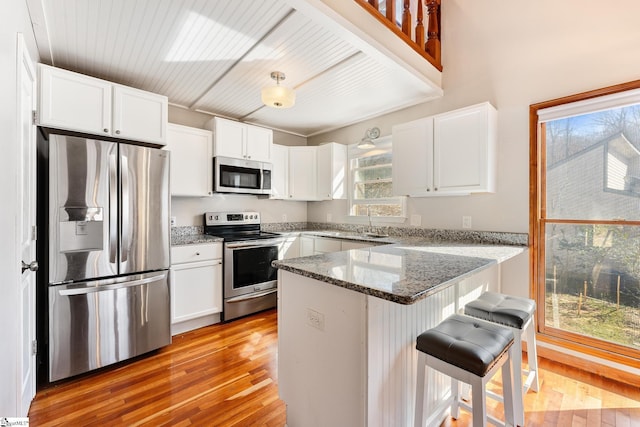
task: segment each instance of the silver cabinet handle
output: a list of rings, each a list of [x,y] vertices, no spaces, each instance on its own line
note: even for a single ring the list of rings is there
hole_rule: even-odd
[[[117,131],[114,133],[119,134],[121,133],[120,130],[115,130]]]
[[[200,256],[200,253],[198,252],[195,253],[196,256]]]
[[[107,132],[108,134],[109,130],[108,128],[104,128],[103,130],[106,134]]]
[[[23,274],[25,270],[35,271],[34,272],[38,270],[39,266],[37,261],[32,261],[32,262],[28,264],[23,261],[22,262],[22,267],[21,265],[22,271]]]

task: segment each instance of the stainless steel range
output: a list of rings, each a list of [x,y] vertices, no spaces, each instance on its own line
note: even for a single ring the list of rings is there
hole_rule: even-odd
[[[206,212],[205,217],[205,233],[224,238],[223,272],[224,280],[223,291],[224,305],[222,319],[226,321],[277,306],[277,270],[270,264],[277,259],[283,258],[285,238],[277,233],[264,232],[260,230],[260,215],[256,212]]]

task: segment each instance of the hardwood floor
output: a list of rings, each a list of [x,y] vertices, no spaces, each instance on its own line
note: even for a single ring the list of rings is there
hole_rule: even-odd
[[[285,422],[285,405],[278,397],[276,372],[277,350],[277,317],[275,309],[227,324],[218,324],[173,337],[173,343],[154,354],[117,367],[70,380],[38,392],[29,412],[30,426],[81,426],[85,425],[134,426],[283,426]]]
[[[88,425],[131,426],[257,426],[280,427],[285,425],[285,405],[278,399],[276,366],[277,356],[277,315],[274,309],[226,324],[218,324],[174,337],[172,344],[150,356],[61,383],[38,392],[29,412],[31,426],[84,426]],[[525,400],[526,426],[584,426],[627,427],[640,426],[640,392],[637,388],[606,380],[601,377],[541,358],[541,389],[539,393],[528,393]],[[441,426],[470,426],[470,416],[464,412],[459,420],[446,420]],[[502,406],[489,400],[488,409],[498,417]],[[500,385],[497,380],[492,386],[498,390]]]

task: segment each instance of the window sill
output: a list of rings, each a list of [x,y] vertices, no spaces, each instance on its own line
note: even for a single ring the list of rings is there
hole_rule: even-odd
[[[390,224],[395,224],[402,223],[406,222],[407,218],[405,217],[376,217],[371,219],[371,225]],[[368,225],[369,221],[368,217],[358,216],[352,215],[348,215],[347,217],[350,223],[359,224],[364,224]]]

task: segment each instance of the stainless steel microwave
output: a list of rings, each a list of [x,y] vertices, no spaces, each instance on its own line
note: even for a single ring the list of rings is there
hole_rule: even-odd
[[[271,194],[271,171],[272,167],[271,163],[260,162],[251,160],[244,160],[218,156],[213,158],[213,187],[215,192],[224,193],[234,193],[264,195]]]

